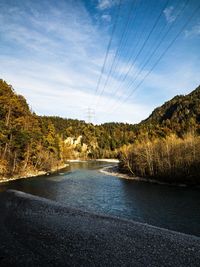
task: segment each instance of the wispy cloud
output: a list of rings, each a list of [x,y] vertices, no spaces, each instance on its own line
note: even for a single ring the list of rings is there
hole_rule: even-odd
[[[185,30],[185,37],[189,37],[200,36],[200,21],[199,23],[195,25],[189,30]]]
[[[119,3],[119,1],[117,0],[98,0],[98,4],[97,7],[99,10],[103,10],[108,9]]]
[[[111,20],[111,16],[107,14],[104,14],[101,16],[102,20],[103,20],[107,22],[110,22]]]
[[[118,78],[127,73],[131,64],[126,57],[120,57],[116,68],[112,73],[101,97],[97,97],[102,91],[111,65],[115,55],[117,40],[113,41],[100,87],[96,97],[95,90],[105,56],[106,50],[110,36],[109,20],[112,13],[109,9],[119,1],[98,1],[99,9],[94,8],[96,13],[91,15],[82,1],[76,1],[76,6],[72,0],[59,0],[56,7],[51,0],[38,1],[24,0],[14,1],[9,5],[7,0],[0,0],[0,71],[1,77],[13,85],[17,92],[25,96],[33,109],[37,113],[84,119],[83,109],[93,103],[100,102],[95,108],[99,121],[122,121],[137,122],[147,117],[155,105],[160,104],[169,97],[188,88],[193,90],[193,85],[197,83],[199,79],[194,67],[189,65],[188,61],[181,62],[182,70],[178,61],[172,67],[165,64],[165,74],[154,71],[148,78],[137,95],[136,102],[134,99],[135,95],[126,103],[122,102],[134,87],[134,85],[128,89],[129,82],[140,70],[140,61],[135,62],[125,82]],[[145,75],[148,70],[148,66],[138,76],[135,82],[136,85]],[[117,110],[111,113],[110,106],[114,105],[115,100],[119,98]],[[99,21],[94,23],[95,14]],[[198,29],[194,27],[192,31],[196,33]],[[153,90],[148,94],[147,90]]]
[[[167,7],[164,11],[164,14],[167,22],[170,23],[174,22],[176,20],[176,16],[174,12],[174,7],[173,6],[169,6],[171,7]]]
[[[15,87],[17,91],[26,97],[34,110],[39,114],[56,114],[62,116],[72,116],[71,107],[73,102],[75,117],[80,118],[80,109],[89,105],[92,99],[96,100],[95,89],[103,61],[109,37],[106,31],[102,31],[93,24],[92,20],[87,11],[82,4],[75,7],[69,4],[63,4],[57,8],[53,7],[46,1],[46,17],[36,4],[30,4],[31,15],[24,8],[18,6],[10,8],[6,7],[6,12],[4,12],[5,6],[1,6],[2,10],[0,18],[0,33],[5,42],[0,45],[5,52],[0,54],[0,59],[1,63],[0,68],[1,76]],[[116,78],[111,77],[110,82],[115,89],[120,84]],[[112,90],[108,87],[105,91],[104,99],[108,101]],[[114,54],[111,49],[108,59],[108,66],[112,59]],[[104,14],[103,19],[108,21],[110,17]],[[104,73],[102,82],[107,78]],[[100,94],[102,88],[100,88],[97,95]],[[15,55],[11,52],[15,48]],[[10,53],[5,53],[8,48]],[[100,38],[103,34],[104,38]]]

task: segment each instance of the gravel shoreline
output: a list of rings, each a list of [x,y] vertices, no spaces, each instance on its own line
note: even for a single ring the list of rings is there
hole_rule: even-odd
[[[200,238],[193,236],[179,233],[131,221],[105,216],[65,207],[58,203],[17,191],[12,190],[6,192],[0,193],[0,241],[0,266],[105,266],[193,266],[200,266]]]
[[[100,172],[105,174],[108,175],[114,176],[125,179],[136,181],[146,182],[151,183],[162,185],[172,186],[187,187],[187,185],[182,183],[180,184],[174,183],[170,183],[159,181],[157,180],[144,178],[140,177],[136,177],[126,174],[120,173],[118,167],[119,166],[113,165],[109,165],[111,166],[107,166],[101,169]],[[200,186],[195,186],[198,187]]]
[[[10,178],[5,178],[7,177],[1,178],[0,179],[0,183],[4,183],[12,181],[21,179],[25,179],[33,177],[39,177],[45,175],[51,174],[58,171],[63,169],[67,167],[68,165],[69,164],[64,164],[59,166],[55,168],[54,168],[50,171],[46,172],[48,171],[41,171],[31,172],[24,175],[17,175]]]

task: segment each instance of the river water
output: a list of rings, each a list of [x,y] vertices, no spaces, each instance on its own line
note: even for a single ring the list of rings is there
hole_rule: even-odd
[[[200,236],[200,189],[194,188],[187,188],[153,184],[142,182],[121,179],[116,177],[100,173],[99,169],[110,164],[103,162],[77,162],[75,163],[70,163],[70,166],[58,173],[51,175],[18,180],[7,183],[0,184],[0,192],[9,189],[15,189],[43,197],[63,203],[68,206],[94,212],[133,220],[169,229]]]

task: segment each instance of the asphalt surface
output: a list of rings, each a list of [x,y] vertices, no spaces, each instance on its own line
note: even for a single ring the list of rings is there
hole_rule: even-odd
[[[79,210],[75,210],[61,205],[55,202],[16,191],[9,191],[0,194],[0,266],[73,266],[146,266],[200,266],[200,238],[171,231],[131,221],[93,214]]]

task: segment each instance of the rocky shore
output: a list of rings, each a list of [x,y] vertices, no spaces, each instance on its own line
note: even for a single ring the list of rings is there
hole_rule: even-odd
[[[0,266],[105,266],[193,266],[200,266],[200,238],[163,229],[135,222],[91,213],[63,206],[55,202],[27,194],[17,191],[8,191],[0,194],[0,241]]]
[[[67,164],[64,164],[57,166],[53,168],[49,171],[34,171],[26,172],[23,174],[14,175],[11,177],[0,177],[0,183],[8,182],[13,180],[22,179],[33,177],[37,177],[50,174],[51,173],[53,173],[59,170],[61,170],[67,167],[69,165]]]
[[[159,181],[160,180],[151,179],[140,177],[135,176],[123,173],[120,172],[118,165],[109,165],[111,166],[107,166],[101,169],[100,172],[105,174],[108,175],[114,176],[125,179],[138,181],[145,182],[153,183],[161,185],[176,186],[182,187],[186,187],[188,185],[181,183],[170,183]],[[198,187],[200,186],[195,186]]]

